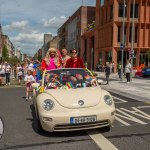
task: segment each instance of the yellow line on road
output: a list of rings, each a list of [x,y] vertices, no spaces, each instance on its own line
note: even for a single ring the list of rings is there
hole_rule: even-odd
[[[96,130],[88,130],[86,131],[88,134],[99,147],[103,150],[119,150],[108,140],[100,133]]]
[[[149,104],[150,104],[150,101],[144,103]]]

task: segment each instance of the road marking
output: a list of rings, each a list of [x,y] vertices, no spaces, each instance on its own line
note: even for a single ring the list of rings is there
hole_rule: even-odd
[[[123,111],[127,110],[122,108],[124,110],[118,109],[116,109],[116,112],[119,112],[121,114],[116,113],[116,116],[119,117],[132,121],[137,123],[145,125],[146,124],[148,124],[132,116],[125,112]]]
[[[121,123],[126,126],[130,126],[130,124],[121,119],[116,116],[115,115],[115,119]]]
[[[117,97],[113,96],[114,102],[117,103],[127,103],[128,101],[121,99]],[[116,100],[117,100],[117,101],[116,102]]]
[[[1,139],[4,129],[3,123],[1,117],[0,120],[0,137]]]
[[[99,147],[103,150],[118,150],[114,145],[101,134],[96,130],[88,130],[86,131],[88,134]]]
[[[144,108],[150,108],[150,106],[138,106],[137,108],[141,109]]]

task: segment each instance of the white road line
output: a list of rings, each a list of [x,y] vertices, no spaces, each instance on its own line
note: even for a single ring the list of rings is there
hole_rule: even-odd
[[[86,131],[88,134],[99,147],[103,150],[118,150],[114,145],[101,134],[96,130],[88,130]]]
[[[113,96],[115,103],[127,103],[128,101],[121,99],[117,97]],[[116,101],[115,102],[115,100],[116,100]]]
[[[145,108],[150,108],[150,106],[139,106],[136,108],[142,108],[140,109]]]
[[[0,117],[0,139],[3,133],[4,127],[3,128],[3,123],[1,119]]]

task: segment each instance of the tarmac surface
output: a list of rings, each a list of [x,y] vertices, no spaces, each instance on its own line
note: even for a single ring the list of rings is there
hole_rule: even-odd
[[[150,78],[134,77],[133,77],[131,82],[129,83],[127,83],[125,77],[122,82],[120,80],[117,73],[112,73],[110,76],[110,80],[109,85],[106,85],[105,77],[105,73],[103,72],[95,72],[98,74],[97,78],[99,79],[103,79],[104,82],[102,83],[101,87],[104,89],[108,90],[110,92],[125,96],[126,97],[134,99],[140,101],[148,103],[150,103]]]

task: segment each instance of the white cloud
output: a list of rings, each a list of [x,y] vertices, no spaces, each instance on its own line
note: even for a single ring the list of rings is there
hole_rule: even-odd
[[[41,33],[35,30],[34,30],[32,31],[30,32],[32,33],[20,33],[16,36],[11,37],[12,42],[13,42],[16,47],[19,46],[21,48],[22,52],[30,54],[32,53],[35,53],[35,51],[39,50],[37,49],[41,47],[43,43],[43,39],[44,33]],[[34,52],[33,51],[34,49]]]
[[[14,22],[13,22],[9,25],[4,26],[3,28],[5,32],[17,30],[24,30],[27,26],[28,28],[28,23],[29,25],[28,21],[24,20],[22,21],[18,22],[20,21]]]
[[[42,19],[42,23],[44,27],[58,28],[68,19],[64,16],[59,16],[61,17],[54,17],[50,19]]]

